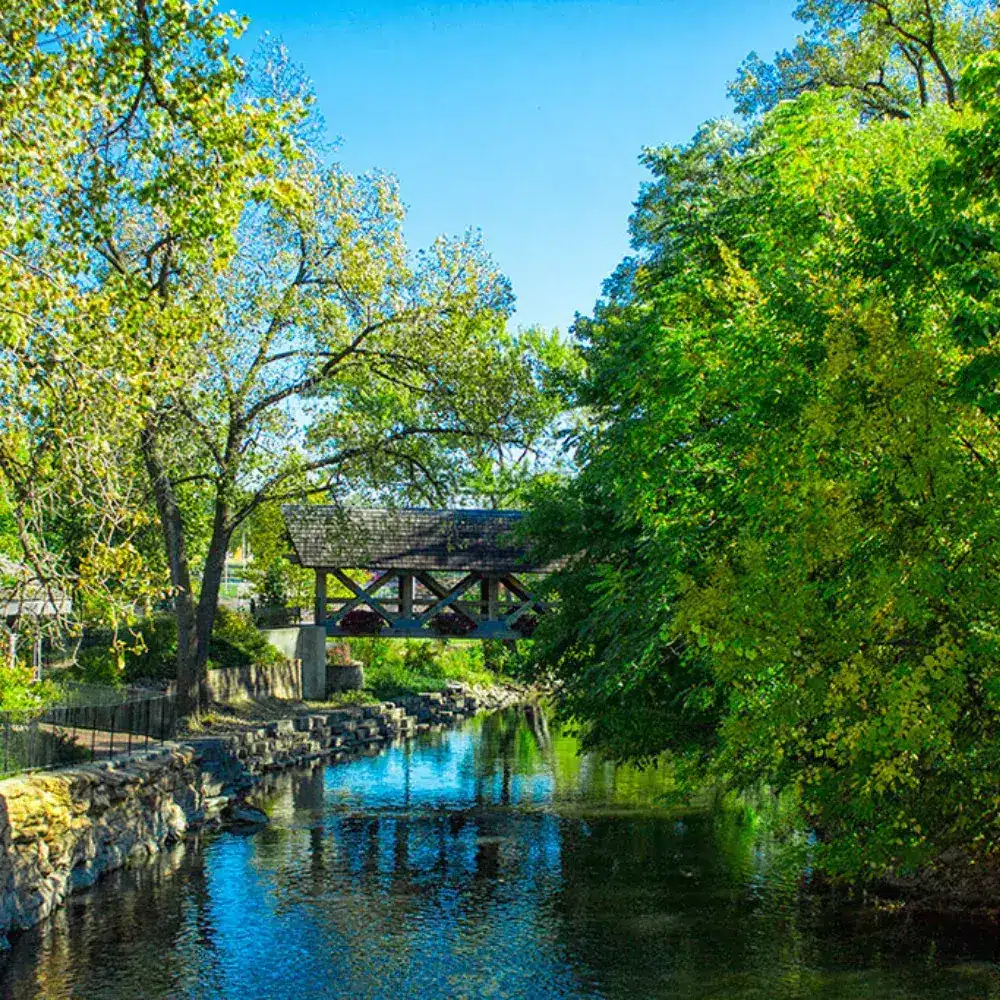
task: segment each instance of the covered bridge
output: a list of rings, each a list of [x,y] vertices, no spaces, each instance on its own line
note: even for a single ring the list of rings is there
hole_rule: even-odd
[[[487,510],[376,509],[294,504],[282,508],[297,563],[315,571],[315,622],[330,636],[373,634],[398,637],[456,637],[474,639],[515,639],[530,634],[537,614],[546,609],[523,580],[522,575],[547,572],[554,566],[538,564],[516,532],[520,512]],[[370,571],[368,580],[357,580],[350,570]],[[338,583],[340,596],[331,596],[330,578]]]

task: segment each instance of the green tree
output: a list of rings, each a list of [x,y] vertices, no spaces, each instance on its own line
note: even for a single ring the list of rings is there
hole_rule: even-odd
[[[1000,212],[992,176],[997,157],[1000,63],[991,52],[966,69],[955,108],[941,104],[857,126],[857,103],[841,89],[806,94],[775,109],[747,134],[707,127],[689,147],[649,153],[655,180],[644,190],[633,222],[638,248],[591,319],[579,324],[587,365],[577,398],[594,413],[594,424],[578,437],[580,476],[536,503],[536,527],[549,553],[571,559],[557,581],[564,603],[541,627],[536,645],[589,739],[623,756],[648,757],[672,749],[743,789],[762,783],[794,792],[833,869],[867,874],[916,864],[952,845],[988,850],[997,835],[998,640],[997,375]]]
[[[754,52],[747,58],[730,90],[740,113],[753,117],[774,108],[779,102],[828,85],[845,90],[864,117],[908,117],[917,109],[940,101],[954,106],[959,98],[958,81],[969,60],[995,44],[1000,23],[995,0],[801,0],[794,15],[809,27],[793,48],[777,53],[772,63],[766,63]]]
[[[183,296],[165,296],[171,277],[233,252],[233,231],[245,206],[274,176],[275,156],[290,154],[289,127],[300,110],[236,93],[244,70],[229,53],[229,42],[241,26],[229,15],[216,14],[208,2],[94,0],[28,1],[6,8],[0,23],[0,275],[0,488],[13,513],[18,551],[14,553],[49,590],[72,590],[78,611],[120,619],[153,587],[132,540],[146,519],[134,476],[134,441],[154,400],[153,391],[169,384],[176,366],[198,337],[208,288],[189,283]]]
[[[457,239],[442,239],[415,255],[403,239],[404,212],[392,177],[378,174],[356,177],[308,149],[282,166],[280,184],[246,202],[235,232],[236,252],[220,258],[207,254],[199,267],[164,272],[161,299],[201,302],[195,348],[176,367],[138,436],[159,516],[183,642],[178,645],[178,691],[185,705],[197,705],[227,552],[235,532],[257,512],[311,496],[439,503],[459,492],[470,461],[484,448],[532,450],[549,417],[534,370],[545,338],[509,335],[504,325],[512,300],[508,282],[497,270],[474,232]],[[300,84],[281,52],[268,52],[264,84],[279,104]],[[202,557],[195,551],[206,520],[208,529]]]

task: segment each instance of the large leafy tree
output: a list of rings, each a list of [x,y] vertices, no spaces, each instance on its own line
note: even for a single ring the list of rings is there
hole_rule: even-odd
[[[30,2],[3,16],[0,58],[3,106],[0,198],[9,225],[0,236],[1,489],[15,515],[19,554],[46,585],[71,587],[87,613],[127,614],[155,575],[157,558],[149,559],[149,521],[157,524],[178,619],[179,692],[184,708],[196,706],[230,536],[254,512],[293,497],[349,492],[438,499],[468,490],[470,471],[488,455],[518,462],[537,448],[553,407],[540,381],[544,353],[559,353],[552,338],[506,334],[511,291],[474,236],[438,241],[421,254],[411,254],[402,236],[403,210],[390,177],[355,178],[329,162],[309,92],[278,46],[269,46],[247,67],[228,50],[241,25],[206,2],[67,0],[55,5]]]
[[[164,266],[156,293],[164,308],[196,300],[200,308],[192,350],[178,359],[136,438],[155,501],[179,623],[178,691],[185,707],[197,706],[227,553],[235,531],[265,508],[272,515],[282,501],[319,496],[335,499],[366,497],[439,503],[462,493],[483,453],[516,459],[538,450],[554,411],[545,380],[547,363],[561,356],[558,340],[535,333],[514,337],[504,327],[512,302],[510,287],[472,233],[457,239],[442,238],[420,253],[412,253],[403,236],[404,212],[393,179],[384,175],[352,176],[313,144],[318,131],[309,118],[298,123],[302,154],[283,163],[275,184],[245,202],[234,230],[234,253],[208,254],[194,267]],[[246,84],[281,105],[301,96],[301,82],[278,47],[263,52]],[[118,254],[126,274],[146,266],[141,243],[131,255]]]
[[[956,104],[959,99],[958,81],[968,61],[996,42],[1000,21],[995,0],[801,0],[795,16],[808,27],[792,49],[779,52],[769,64],[753,52],[744,63],[730,90],[742,115],[755,116],[774,108],[779,102],[825,86],[841,87],[864,117],[909,117],[918,109],[934,103]]]
[[[948,846],[991,847],[997,832],[998,639],[997,399],[997,257],[1000,227],[995,187],[998,61],[991,52],[966,68],[955,108],[944,103],[859,126],[853,93],[826,89],[783,104],[749,132],[707,127],[689,147],[650,152],[655,179],[643,192],[634,221],[638,255],[621,270],[594,317],[580,325],[589,368],[579,395],[597,419],[579,440],[582,475],[537,504],[536,521],[551,550],[572,560],[559,581],[564,606],[542,629],[541,652],[589,737],[626,757],[678,750],[743,788],[762,782],[795,792],[832,865],[846,872],[882,870],[916,863]]]
[[[240,25],[205,2],[78,0],[27,2],[6,6],[0,19],[0,389],[0,492],[11,509],[18,551],[14,555],[49,590],[71,590],[86,613],[126,614],[149,583],[131,540],[144,521],[141,493],[132,474],[136,435],[155,396],[200,333],[206,287],[190,282],[183,295],[163,295],[171,275],[184,271],[201,274],[208,259],[222,260],[234,250],[233,233],[247,201],[264,188],[292,149],[289,129],[300,109],[238,92],[243,68],[229,53],[229,41]]]

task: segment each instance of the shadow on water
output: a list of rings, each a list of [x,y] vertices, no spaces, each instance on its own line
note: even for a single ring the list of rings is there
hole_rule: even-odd
[[[273,825],[252,835],[224,833],[167,853],[148,867],[116,874],[74,900],[47,925],[21,936],[0,979],[6,997],[168,998],[457,997],[618,998],[883,998],[1000,997],[995,929],[951,923],[923,926],[810,890],[800,850],[778,843],[751,816],[715,809],[676,811],[664,805],[672,784],[666,770],[640,772],[577,753],[577,743],[535,711],[502,713],[347,763],[272,776],[263,789]]]

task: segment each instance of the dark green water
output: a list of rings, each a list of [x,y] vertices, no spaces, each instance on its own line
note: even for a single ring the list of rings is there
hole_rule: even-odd
[[[274,778],[270,786],[273,826],[252,835],[224,833],[172,852],[150,867],[117,874],[74,900],[49,925],[20,937],[0,979],[0,995],[13,998],[324,998],[883,998],[1000,997],[995,928],[954,923],[917,924],[813,892],[802,860],[770,839],[751,818],[713,811],[683,815],[664,806],[665,776],[614,768],[591,757],[578,758],[571,738],[548,734],[540,719],[510,714],[483,719],[370,757]]]

